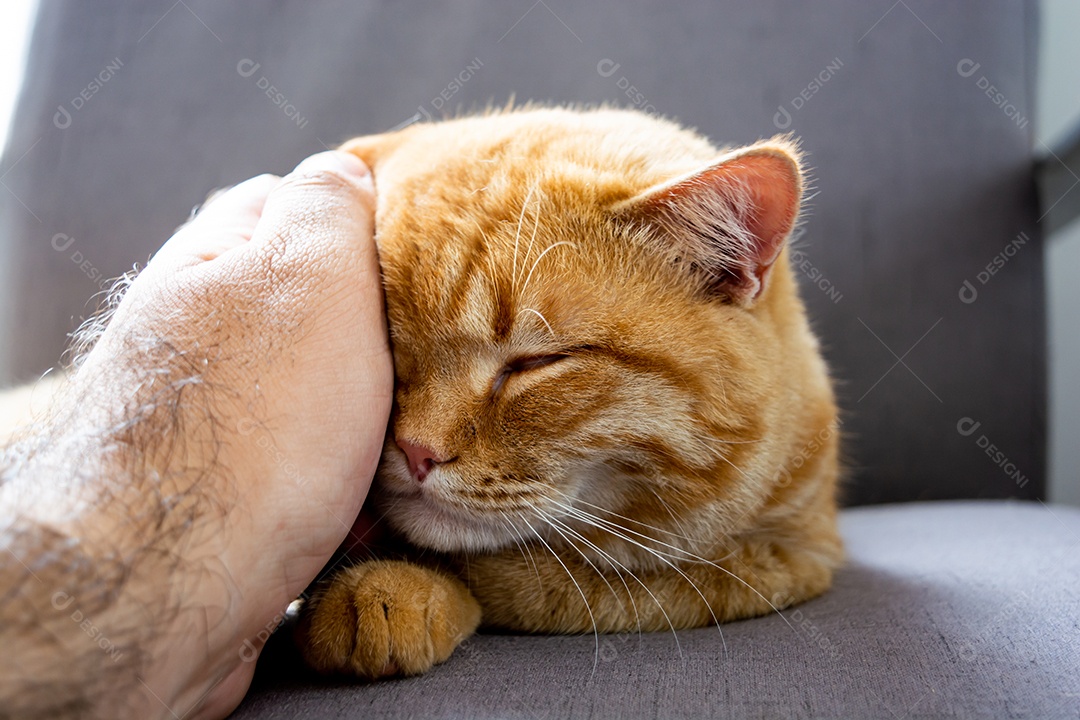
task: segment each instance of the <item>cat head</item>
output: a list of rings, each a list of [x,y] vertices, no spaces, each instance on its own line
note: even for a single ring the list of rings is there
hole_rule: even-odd
[[[618,513],[656,528],[691,525],[705,513],[709,532],[722,531],[769,491],[776,467],[769,457],[782,441],[791,391],[784,377],[812,345],[783,250],[798,215],[803,179],[797,147],[782,138],[721,152],[699,136],[663,120],[628,111],[543,109],[501,113],[412,126],[398,132],[355,139],[343,147],[371,165],[377,189],[376,230],[396,372],[395,409],[374,492],[391,523],[414,543],[443,551],[490,551],[529,537],[566,537],[583,514]]]

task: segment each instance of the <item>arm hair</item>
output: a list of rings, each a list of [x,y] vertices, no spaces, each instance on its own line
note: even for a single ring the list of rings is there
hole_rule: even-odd
[[[171,593],[159,592],[184,562],[175,551],[196,524],[222,518],[227,508],[199,490],[207,475],[216,471],[218,429],[209,399],[213,392],[204,381],[205,360],[186,355],[153,337],[125,341],[136,344],[136,359],[125,371],[83,372],[77,359],[69,380],[59,383],[49,416],[10,438],[0,451],[0,649],[0,717],[41,717],[58,718],[127,715],[147,695],[141,678],[149,660],[148,650],[183,610]],[[106,326],[109,311],[86,325],[75,347],[82,358]],[[92,413],[87,409],[109,407],[108,412]],[[108,308],[114,307],[120,292],[114,293]]]

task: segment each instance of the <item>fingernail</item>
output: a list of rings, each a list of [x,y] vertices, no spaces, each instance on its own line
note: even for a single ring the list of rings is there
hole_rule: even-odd
[[[302,161],[296,168],[294,172],[309,172],[330,171],[358,179],[370,176],[370,171],[365,163],[352,154],[338,151],[326,151],[311,156]]]

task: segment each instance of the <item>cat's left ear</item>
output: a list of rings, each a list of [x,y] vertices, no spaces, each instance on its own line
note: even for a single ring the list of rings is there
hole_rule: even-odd
[[[735,304],[746,307],[752,305],[765,289],[770,271],[798,219],[803,183],[797,147],[785,140],[774,140],[739,149],[725,155],[703,168],[653,187],[617,205],[614,209],[621,216],[652,227],[659,232],[650,234],[669,246],[665,249],[705,276],[710,291]]]

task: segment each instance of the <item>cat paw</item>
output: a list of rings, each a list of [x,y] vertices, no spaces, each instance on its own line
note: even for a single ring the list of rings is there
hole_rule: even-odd
[[[371,679],[395,675],[416,675],[447,659],[458,645],[476,630],[481,616],[479,605],[461,581],[441,572],[400,561],[371,561],[342,570],[306,604],[301,616],[298,639],[304,659],[311,667],[320,672],[349,674]]]

